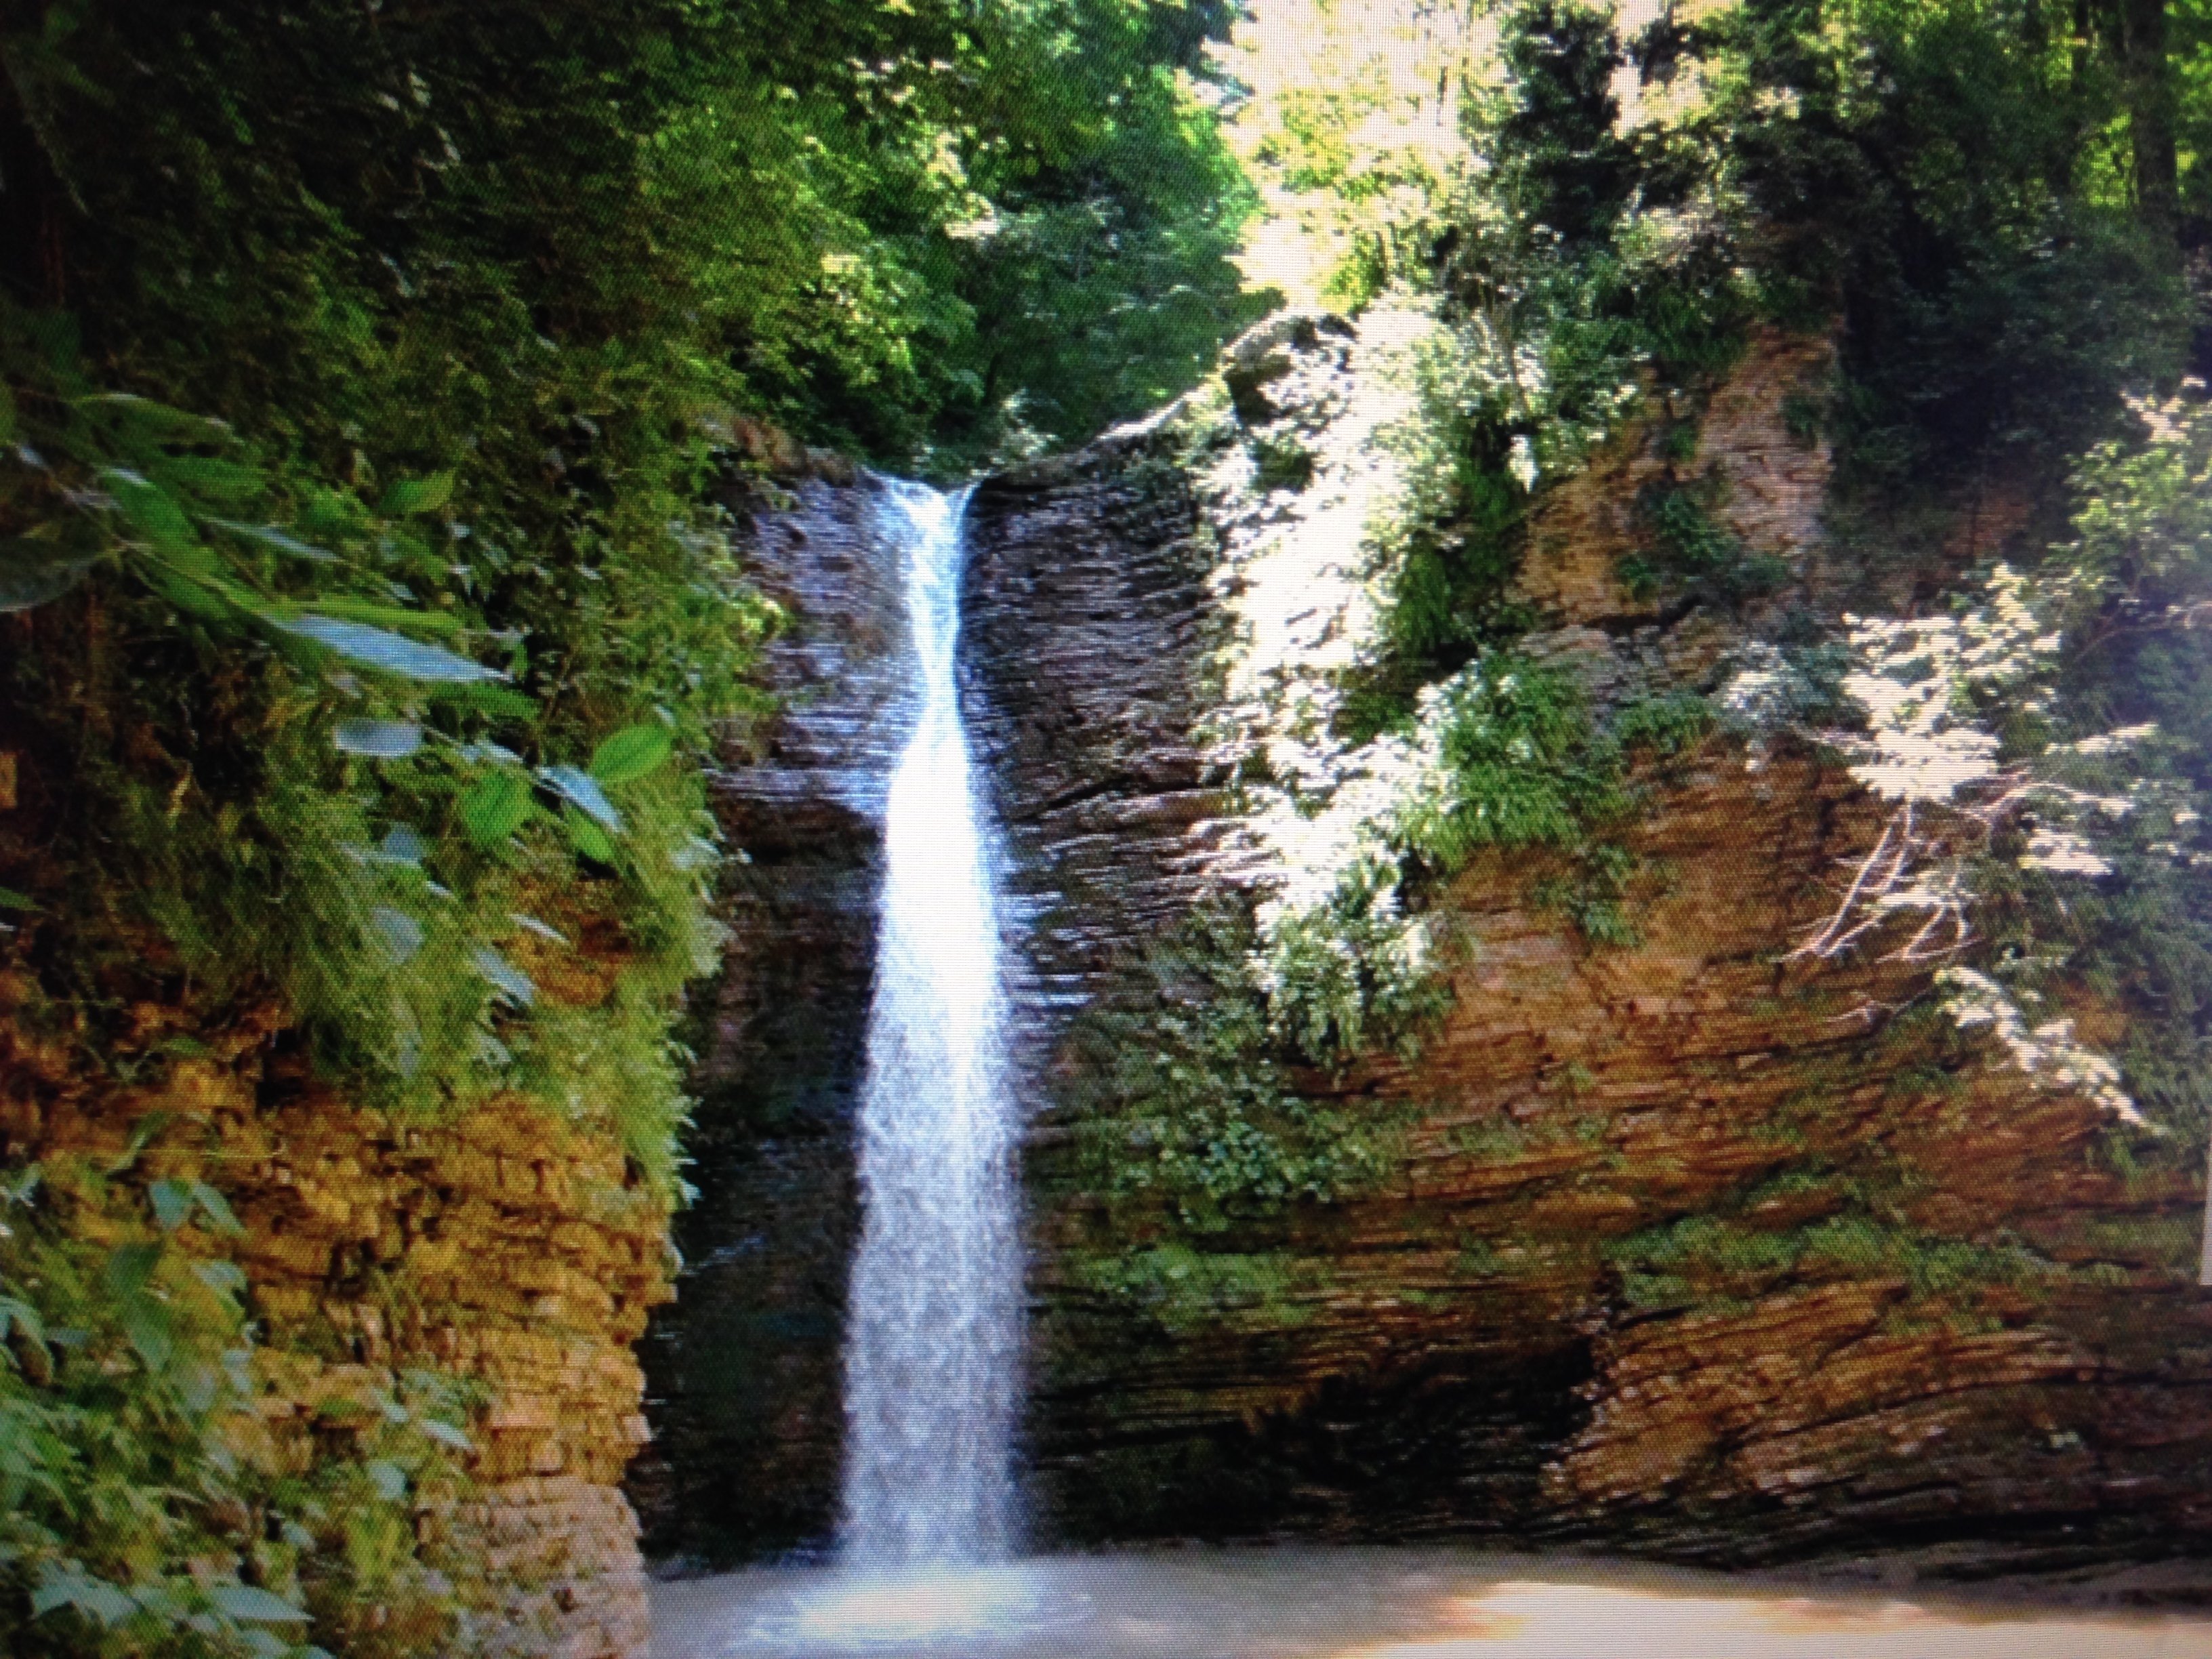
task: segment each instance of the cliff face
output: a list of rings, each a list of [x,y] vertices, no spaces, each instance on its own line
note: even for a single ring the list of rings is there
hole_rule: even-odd
[[[874,490],[865,483],[802,476],[781,502],[738,501],[753,579],[785,610],[787,628],[766,651],[763,675],[781,705],[775,714],[732,738],[712,794],[720,821],[744,860],[726,878],[722,914],[731,930],[723,969],[696,1018],[698,1106],[688,1145],[698,1200],[678,1217],[673,1235],[683,1261],[678,1299],[657,1318],[642,1349],[655,1437],[629,1481],[655,1553],[720,1560],[823,1540],[834,1524],[842,1435],[839,1360],[848,1258],[858,1231],[853,1119],[864,1056],[881,855],[881,805],[900,723],[896,701],[906,625],[896,573],[876,531]]]
[[[1042,1533],[1070,1541],[1292,1529],[1353,1539],[1468,1534],[1595,1543],[1723,1563],[1903,1553],[1915,1571],[2051,1571],[2212,1545],[2212,1304],[2190,1280],[2199,1187],[2183,1158],[2132,1168],[2097,1103],[2036,1084],[1936,1008],[1927,963],[1793,957],[1881,828],[1881,808],[1814,751],[1712,735],[1634,767],[1618,842],[1633,944],[1593,944],[1547,891],[1563,854],[1492,850],[1423,899],[1455,939],[1449,1009],[1415,1053],[1292,1077],[1306,1100],[1376,1128],[1380,1175],[1331,1200],[1233,1201],[1202,1218],[1101,1178],[1097,1147],[1140,1144],[1087,1023],[1116,1012],[1120,1042],[1146,1044],[1147,1019],[1202,1018],[1206,994],[1168,971],[1194,912],[1248,912],[1285,881],[1294,842],[1254,817],[1250,757],[1301,752],[1267,723],[1354,650],[1376,611],[1366,530],[1405,481],[1389,434],[1407,412],[1384,373],[1418,330],[1289,318],[1239,343],[1218,397],[981,485],[970,502],[963,662],[970,727],[1006,834],[1019,974],[1034,1321],[1030,1439]],[[732,750],[720,810],[750,858],[730,900],[737,941],[702,1039],[701,1205],[680,1221],[684,1291],[646,1346],[658,1441],[632,1484],[663,1548],[724,1554],[823,1538],[834,1517],[839,1430],[836,1349],[854,1216],[851,1117],[864,1031],[881,779],[899,726],[888,677],[899,615],[865,487],[812,482],[752,526],[752,566],[794,617],[771,671],[803,695]],[[1699,408],[1640,421],[1537,498],[1513,592],[1540,620],[1519,650],[1571,676],[1601,714],[1656,695],[1720,691],[1763,621],[1876,599],[1900,576],[1850,569],[1822,529],[1829,457],[1790,417],[1829,362],[1823,340],[1763,336]],[[1733,609],[1625,585],[1623,562],[1649,546],[1642,504],[1668,484],[1692,488],[1722,532],[1783,573],[1779,585]],[[2119,1016],[2084,1003],[2083,1034],[2109,1044]]]
[[[2188,1272],[2199,1188],[2185,1174],[2126,1172],[2094,1103],[2037,1085],[1931,1009],[1926,965],[1792,960],[1882,818],[1840,769],[1716,738],[1637,770],[1626,908],[1637,944],[1593,945],[1541,897],[1542,854],[1480,857],[1435,898],[1464,938],[1449,1011],[1417,1056],[1301,1079],[1307,1093],[1395,1126],[1384,1177],[1356,1197],[1242,1211],[1204,1227],[1103,1194],[1076,1147],[1107,1097],[1068,1023],[1196,901],[1266,888],[1270,860],[1229,821],[1218,760],[1271,630],[1324,651],[1363,602],[1340,478],[1229,489],[1161,423],[983,487],[972,515],[971,648],[984,731],[1035,920],[1038,1109],[1030,1155],[1036,1346],[1032,1431],[1042,1506],[1054,1533],[1086,1539],[1287,1528],[1362,1537],[1468,1532],[1604,1541],[1727,1562],[1908,1548],[1928,1568],[1973,1572],[2203,1548],[2212,1540],[2212,1306]],[[1823,552],[1824,452],[1790,431],[1790,405],[1826,363],[1822,342],[1762,338],[1707,404],[1690,465],[1646,422],[1540,500],[1516,586],[1546,618],[1524,650],[1573,668],[1600,706],[1637,691],[1717,689],[1746,617],[1632,598],[1617,573],[1637,543],[1635,500],[1662,471],[1694,472],[1723,530],[1790,573],[1774,605],[1818,605],[1848,585]],[[1231,362],[1238,447],[1358,420],[1358,347],[1325,331],[1281,328]]]
[[[644,1651],[648,1632],[635,1519],[617,1484],[646,1432],[634,1346],[651,1305],[666,1296],[665,1203],[643,1185],[612,1137],[559,1124],[519,1100],[487,1101],[452,1122],[407,1124],[331,1097],[269,1018],[195,1031],[193,1049],[134,1085],[94,1086],[54,1050],[16,1030],[5,1057],[0,1128],[10,1153],[33,1162],[71,1158],[148,1164],[165,1177],[204,1179],[224,1193],[243,1230],[233,1250],[261,1337],[252,1359],[256,1428],[239,1450],[272,1476],[300,1476],[330,1457],[363,1456],[422,1373],[461,1390],[469,1420],[456,1483],[413,1491],[406,1521],[447,1582],[397,1595],[319,1601],[319,1609],[367,1649],[628,1659]],[[147,1005],[134,1012],[148,1038],[196,1027],[183,1012]],[[13,1016],[16,988],[0,983],[0,1009]]]

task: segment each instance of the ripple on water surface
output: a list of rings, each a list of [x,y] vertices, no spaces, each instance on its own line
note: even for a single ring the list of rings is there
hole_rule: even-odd
[[[1425,1551],[1278,1549],[1045,1558],[1002,1566],[946,1568],[872,1577],[830,1569],[769,1568],[654,1587],[655,1659],[2212,1659],[2212,1617],[2111,1613],[1923,1594],[1861,1593],[1708,1574]]]

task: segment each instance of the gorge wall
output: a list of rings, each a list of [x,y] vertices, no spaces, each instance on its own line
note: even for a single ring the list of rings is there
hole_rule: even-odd
[[[36,1163],[87,1158],[171,1180],[203,1179],[223,1194],[244,1231],[198,1247],[240,1267],[260,1338],[252,1352],[252,1413],[234,1449],[276,1480],[302,1478],[330,1459],[386,1457],[380,1437],[410,1436],[433,1378],[466,1424],[450,1475],[414,1484],[397,1516],[337,1501],[325,1512],[332,1547],[355,1563],[360,1583],[309,1589],[319,1614],[370,1651],[461,1650],[582,1659],[634,1659],[649,1636],[635,1519],[617,1484],[646,1433],[634,1345],[667,1288],[665,1202],[641,1182],[616,1139],[586,1127],[562,1127],[522,1101],[491,1100],[450,1122],[406,1124],[331,1097],[271,1013],[210,1028],[190,1010],[145,1003],[132,1012],[150,1060],[137,1083],[121,1088],[89,1080],[63,1043],[40,1040],[19,1019],[21,986],[0,981],[8,1040],[0,1125],[9,1154]],[[190,1032],[189,1053],[162,1058],[163,1044]]]
[[[1297,1530],[1350,1539],[1463,1535],[1601,1544],[1714,1563],[1890,1555],[1917,1572],[2046,1571],[2205,1550],[2212,1534],[2212,1306],[2191,1272],[2202,1182],[2186,1158],[2131,1167],[2095,1102],[2035,1084],[1932,1006],[1929,964],[1791,957],[1881,829],[1881,807],[1814,749],[1715,734],[1636,764],[1621,842],[1632,945],[1585,939],[1545,888],[1561,861],[1528,849],[1481,854],[1426,899],[1457,935],[1449,1010],[1416,1052],[1296,1074],[1302,1096],[1380,1126],[1381,1176],[1329,1201],[1233,1204],[1206,1222],[1101,1182],[1095,1150],[1121,1133],[1094,1021],[1203,1018],[1204,996],[1173,968],[1192,914],[1249,908],[1283,878],[1281,848],[1255,834],[1224,742],[1305,664],[1340,653],[1370,599],[1360,527],[1390,478],[1376,471],[1375,339],[1336,319],[1289,318],[1232,347],[1222,386],[1084,449],[984,481],[972,501],[963,659],[972,730],[1006,834],[1021,939],[1034,1329],[1030,1444],[1042,1534],[1066,1541]],[[794,617],[775,672],[810,691],[733,752],[721,811],[750,859],[731,899],[739,939],[705,1031],[700,1207],[681,1221],[685,1290],[646,1347],[659,1443],[631,1483],[661,1550],[710,1559],[822,1540],[835,1513],[837,1324],[852,1231],[851,1107],[866,1004],[889,591],[867,549],[867,489],[810,478],[750,530],[755,569]],[[1686,461],[1667,419],[1640,421],[1537,501],[1515,587],[1538,623],[1519,649],[1572,674],[1601,712],[1656,693],[1717,694],[1759,615],[1834,608],[1869,590],[1822,532],[1829,459],[1789,417],[1829,360],[1821,339],[1766,335],[1702,404],[1693,456],[1727,532],[1788,568],[1784,589],[1741,610],[1636,598],[1619,580],[1645,486]],[[2109,1041],[2120,1017],[2089,1000],[2073,1011],[2087,1039]]]
[[[2098,1154],[2106,1117],[2092,1103],[2039,1087],[1927,1007],[1928,965],[1792,961],[1883,816],[1841,769],[1802,750],[1761,756],[1717,737],[1638,769],[1628,946],[1590,944],[1541,896],[1542,854],[1480,856],[1436,898],[1464,931],[1449,1011],[1414,1060],[1376,1059],[1302,1086],[1401,1125],[1384,1178],[1355,1198],[1251,1211],[1207,1230],[1102,1196],[1073,1147],[1098,1091],[1076,1044],[1057,1053],[1030,1142],[1038,1331],[1034,1431],[1041,1496],[1056,1531],[1080,1538],[1291,1529],[1361,1537],[1462,1534],[1608,1542],[1717,1562],[1906,1550],[1925,1568],[1978,1573],[2204,1547],[2212,1484],[2212,1304],[2190,1273],[2201,1189],[2189,1174],[2131,1174]],[[1048,896],[1034,948],[1060,999],[1098,995],[1182,908],[1269,878],[1223,823],[1227,801],[1205,781],[1224,693],[1207,653],[1236,628],[1223,596],[1266,589],[1269,561],[1291,560],[1318,611],[1362,557],[1292,487],[1208,496],[1166,424],[987,485],[975,511],[975,662],[1025,878]],[[1740,617],[1638,601],[1616,580],[1642,483],[1662,468],[1663,424],[1643,422],[1538,501],[1517,585],[1544,618],[1523,651],[1574,668],[1601,707],[1638,687],[1714,691]],[[1823,547],[1824,452],[1789,432],[1785,409],[1826,367],[1820,341],[1762,338],[1705,408],[1696,466],[1720,480],[1725,528],[1792,569],[1784,603],[1815,605],[1843,583]],[[1342,338],[1282,329],[1249,343],[1231,447],[1314,417],[1315,386],[1355,366]],[[1281,550],[1320,524],[1323,556]]]
[[[773,716],[732,734],[712,793],[718,817],[744,861],[732,867],[723,891],[731,944],[696,1019],[697,1115],[688,1144],[700,1200],[675,1219],[682,1295],[655,1320],[641,1351],[656,1436],[629,1476],[653,1552],[712,1562],[824,1541],[835,1522],[842,1428],[839,1369],[847,1273],[858,1230],[854,1127],[872,980],[885,782],[897,745],[897,662],[906,629],[901,592],[876,532],[873,487],[835,465],[794,453],[784,458],[784,488],[734,497],[754,578],[785,612],[785,629],[765,653],[761,675],[781,704]]]

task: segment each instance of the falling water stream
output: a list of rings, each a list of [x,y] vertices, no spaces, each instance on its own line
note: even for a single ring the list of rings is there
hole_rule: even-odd
[[[1019,1559],[1012,1446],[1020,1389],[1022,1281],[1004,977],[993,849],[962,721],[956,672],[965,495],[883,481],[884,549],[898,558],[908,629],[902,746],[890,781],[886,859],[861,1117],[862,1237],[853,1273],[846,1346],[847,1453],[841,1545],[833,1566],[774,1566],[655,1589],[655,1659],[1705,1659],[1724,1653],[1799,1659],[2212,1659],[2212,1621],[1916,1600],[1812,1584],[1455,1550],[1253,1549]]]
[[[850,1567],[871,1572],[988,1564],[1008,1556],[1016,1530],[1011,1449],[1018,1403],[1021,1283],[1000,940],[993,852],[963,725],[956,672],[965,489],[948,495],[913,483],[884,482],[884,533],[899,556],[909,638],[907,703],[912,720],[890,779],[885,821],[886,862],[862,1104],[860,1164],[865,1219],[851,1285],[845,1364],[848,1431],[841,1555]]]

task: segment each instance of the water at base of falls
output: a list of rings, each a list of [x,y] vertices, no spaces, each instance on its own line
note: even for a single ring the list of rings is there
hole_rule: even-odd
[[[956,673],[964,490],[948,496],[919,484],[883,481],[883,533],[899,556],[908,628],[908,733],[891,775],[884,819],[886,860],[860,1128],[863,1229],[851,1282],[845,1352],[846,1456],[840,1560],[848,1570],[878,1575],[999,1561],[1012,1553],[1018,1533],[1012,1449],[1018,1408],[1022,1283],[1000,924],[993,854],[962,721]]]
[[[653,1587],[654,1659],[2204,1659],[2212,1653],[2212,1622],[2197,1606],[2158,1614],[2042,1605],[1961,1587],[1900,1593],[1804,1580],[1783,1572],[1728,1575],[1583,1558],[1519,1556],[1444,1548],[1273,1546],[1054,1557],[920,1576],[896,1586],[847,1581],[806,1568],[773,1567]]]

